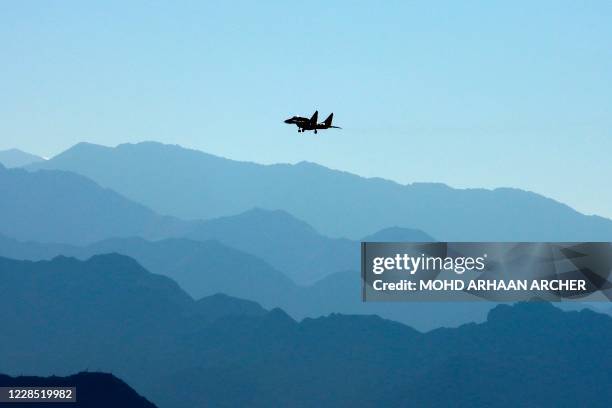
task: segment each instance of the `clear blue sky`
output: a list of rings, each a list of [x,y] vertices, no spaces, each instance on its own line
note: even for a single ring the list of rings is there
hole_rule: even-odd
[[[285,2],[33,1],[0,2],[0,149],[15,147],[49,157],[82,140],[107,145],[148,140],[179,144],[232,158],[267,163],[309,161],[367,176],[379,176],[405,183],[416,181],[443,182],[456,187],[517,187],[541,193],[585,212],[612,217],[612,1],[417,2],[399,1],[372,2],[336,1]],[[318,108],[322,117],[333,110],[342,130],[303,135],[281,121],[292,114],[308,114]]]

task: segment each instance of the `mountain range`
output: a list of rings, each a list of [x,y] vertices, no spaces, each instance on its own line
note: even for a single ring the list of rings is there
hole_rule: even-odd
[[[115,253],[130,257],[151,272],[171,278],[194,299],[221,293],[257,302],[267,308],[280,307],[296,319],[326,315],[330,313],[363,314],[375,314],[407,324],[420,330],[429,330],[439,327],[454,327],[466,322],[483,321],[492,305],[487,303],[461,303],[457,304],[435,303],[422,304],[416,303],[364,303],[361,299],[360,275],[357,266],[353,269],[331,274],[315,283],[306,286],[298,285],[260,258],[232,248],[213,240],[204,241],[176,238],[150,242],[141,238],[121,238],[109,239],[82,247],[68,245],[22,242],[0,235],[0,256],[22,260],[48,260],[61,255],[85,260],[95,255]],[[354,258],[358,259],[358,242],[355,248]],[[385,237],[384,231],[377,237]]]
[[[612,239],[612,220],[583,215],[562,204],[536,194],[514,189],[455,189],[439,184],[419,183],[404,185],[381,179],[369,179],[309,163],[265,165],[230,160],[176,146],[148,143],[107,147],[81,143],[50,160],[18,164],[19,170],[0,166],[0,322],[9,329],[0,331],[0,371],[9,375],[64,375],[91,370],[112,373],[160,407],[227,406],[362,407],[453,406],[605,406],[612,396],[604,382],[612,368],[612,317],[589,310],[565,312],[544,302],[500,306],[490,303],[363,303],[360,298],[359,241],[509,240],[514,241],[606,241]],[[91,380],[112,389],[116,377],[102,375]],[[147,404],[123,384],[127,397]]]
[[[260,259],[212,240],[202,242],[175,238],[156,241],[148,241],[141,238],[117,238],[104,240],[84,247],[58,244],[47,244],[31,242],[21,242],[0,235],[0,256],[22,260],[49,260],[58,256],[67,256],[85,260],[95,255],[109,254],[114,253],[129,256],[151,272],[169,277],[194,298],[198,299],[203,297],[221,293],[245,299],[253,299],[268,307],[278,306],[276,299],[283,299],[297,291],[297,286],[282,273],[276,270]]]
[[[394,226],[420,229],[443,241],[603,241],[612,240],[612,221],[603,217],[583,215],[563,204],[534,193],[511,188],[486,189],[454,189],[443,184],[419,183],[404,185],[377,178],[367,178],[309,163],[266,165],[235,161],[172,145],[146,142],[138,144],[124,144],[113,148],[84,143],[78,144],[49,160],[29,165],[30,169],[60,169],[81,174],[161,214],[188,219],[208,219],[237,214],[256,207],[272,210],[283,210],[306,222],[326,236],[357,239],[378,230]]]
[[[333,273],[349,270],[360,271],[360,244],[361,240],[378,241],[429,242],[436,240],[422,231],[408,228],[389,228],[376,232],[357,241],[341,238],[330,238],[319,233],[309,225],[282,210],[265,210],[256,208],[240,214],[200,222],[184,235],[188,238],[201,241],[213,239],[240,250],[257,256],[284,273],[299,284],[311,284]]]
[[[0,189],[5,193],[0,196],[0,233],[19,240],[82,245],[113,238],[141,237],[151,239],[177,238],[182,237],[200,241],[216,240],[226,245],[261,258],[299,284],[311,284],[334,272],[359,269],[359,242],[346,239],[335,239],[324,236],[304,222],[281,210],[270,211],[256,208],[234,216],[203,221],[199,220],[185,221],[169,216],[160,216],[148,208],[100,186],[85,177],[66,171],[40,171],[30,172],[19,169],[7,169],[0,166]],[[434,241],[432,237],[421,231],[405,228],[392,228],[380,231],[362,239],[373,240]]]
[[[303,222],[280,210],[272,211],[254,209],[236,216],[204,221],[184,221],[171,217],[164,217],[82,176],[68,172],[47,170],[30,172],[20,169],[0,169],[0,186],[5,193],[0,196],[0,234],[0,254],[10,258],[40,260],[62,255],[85,259],[93,255],[113,252],[131,256],[151,271],[173,278],[194,298],[221,293],[256,301],[267,307],[282,307],[295,318],[314,317],[333,312],[377,314],[407,323],[424,330],[442,326],[455,326],[464,322],[483,320],[489,307],[484,305],[450,306],[434,306],[429,314],[424,315],[416,304],[393,306],[378,304],[363,304],[359,295],[359,242],[325,237]],[[363,239],[371,240],[431,241],[435,239],[420,231],[402,228],[389,228]],[[148,242],[137,237],[153,239],[161,242]]]
[[[0,170],[0,180],[10,193],[0,197],[0,205],[7,209],[1,212],[0,232],[18,239],[91,244],[89,249],[49,249],[47,255],[72,255],[83,259],[95,254],[111,252],[122,253],[133,257],[154,272],[171,277],[194,297],[223,293],[256,301],[267,307],[281,307],[295,318],[314,317],[332,312],[374,314],[406,323],[423,331],[442,326],[452,327],[468,321],[482,321],[492,305],[483,304],[363,304],[359,296],[359,241],[329,238],[282,210],[252,209],[238,215],[203,221],[183,221],[176,218],[159,216],[151,210],[93,182],[87,178],[63,171]],[[371,241],[434,241],[432,237],[418,230],[391,227],[362,238]],[[155,244],[125,238],[134,236],[157,240],[169,237],[185,237],[209,243],[202,245],[178,240]],[[21,258],[13,245],[4,252],[4,256]],[[22,259],[45,259],[44,253]],[[76,202],[78,211],[70,210]],[[223,245],[213,244],[209,240],[215,240]],[[283,274],[295,282],[301,287],[286,279]],[[243,253],[232,252],[231,247]],[[220,251],[214,255],[213,247]]]
[[[83,261],[62,257],[40,262],[18,261],[0,258],[0,321],[12,330],[0,331],[0,361],[6,374],[65,375],[87,369],[114,373],[159,407],[228,406],[311,406],[330,407],[351,405],[360,407],[445,406],[452,400],[454,406],[606,406],[612,395],[605,382],[612,367],[612,350],[608,347],[612,332],[612,318],[591,311],[563,312],[544,302],[495,307],[485,322],[421,333],[406,326],[374,316],[351,316],[338,314],[297,322],[279,309],[265,311],[256,305],[224,296],[194,301],[169,279],[150,273],[128,257],[106,254]]]

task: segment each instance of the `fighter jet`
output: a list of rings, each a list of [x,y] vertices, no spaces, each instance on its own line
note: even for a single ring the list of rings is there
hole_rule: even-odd
[[[317,123],[318,117],[318,111],[315,112],[310,119],[306,118],[307,117],[294,116],[284,121],[285,123],[290,124],[295,124],[298,128],[298,132],[304,132],[308,130],[313,130],[316,135],[318,129],[341,128],[337,126],[332,126],[333,114],[332,112],[323,123]]]

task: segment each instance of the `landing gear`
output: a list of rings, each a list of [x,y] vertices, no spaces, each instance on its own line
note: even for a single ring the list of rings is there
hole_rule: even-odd
[[[314,133],[317,134],[317,130],[315,128]]]
[[[302,130],[298,128],[298,133],[302,132]]]

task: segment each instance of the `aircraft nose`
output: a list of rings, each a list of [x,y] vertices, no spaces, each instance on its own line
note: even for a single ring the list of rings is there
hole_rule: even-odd
[[[291,119],[286,119],[284,122],[284,123],[289,124],[291,124]]]

